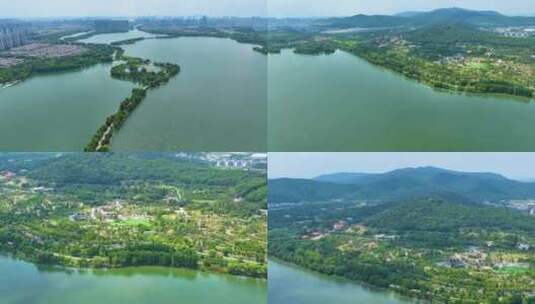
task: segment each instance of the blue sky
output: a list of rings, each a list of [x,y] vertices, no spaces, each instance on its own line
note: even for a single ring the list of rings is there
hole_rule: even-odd
[[[323,174],[339,172],[355,172],[378,173],[385,172],[401,168],[412,167],[432,166],[468,172],[489,172],[498,173],[510,178],[524,180],[535,180],[535,153],[269,153],[268,157],[269,163],[269,178],[289,177],[310,178]]]
[[[429,10],[437,8],[454,6],[475,9],[496,10],[508,14],[535,14],[535,1],[531,0],[405,0],[401,1],[389,0],[0,0],[0,16],[7,17],[43,17],[66,16],[128,16],[151,15],[174,15],[247,16],[265,16],[269,10],[270,15],[279,17],[284,16],[329,16],[352,15],[360,13],[369,14],[389,14],[411,10]]]

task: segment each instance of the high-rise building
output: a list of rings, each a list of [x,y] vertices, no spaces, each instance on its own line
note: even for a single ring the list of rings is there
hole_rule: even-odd
[[[6,27],[0,27],[0,50],[5,50],[26,44],[28,41],[27,34],[27,30],[21,27],[12,27],[14,26]]]

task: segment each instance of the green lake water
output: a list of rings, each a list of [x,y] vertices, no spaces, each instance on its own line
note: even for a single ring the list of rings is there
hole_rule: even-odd
[[[78,40],[77,42],[89,43],[106,44],[119,41],[136,38],[146,38],[155,37],[156,35],[141,31],[136,29],[125,33],[116,33],[100,34],[84,39]]]
[[[29,79],[12,87],[0,89],[0,151],[81,151],[89,142],[91,138],[109,115],[116,111],[120,102],[130,94],[133,83],[111,79],[110,74],[111,64],[100,64],[86,69],[70,72],[41,75]]]
[[[535,103],[513,98],[486,96],[473,96],[437,91],[384,69],[375,66],[353,55],[339,51],[332,55],[312,56],[294,54],[291,50],[285,50],[279,55],[269,55],[268,63],[268,147],[270,151],[483,151],[535,151],[535,133],[532,128],[535,117]]]
[[[370,289],[354,283],[341,279],[327,276],[305,270],[301,268],[277,261],[269,260],[269,273],[268,302],[271,304],[323,304],[327,303],[346,304],[407,304],[412,302],[407,300],[403,300],[390,293]]]
[[[202,304],[212,303],[229,304],[265,304],[267,295],[266,281],[215,274],[210,274],[189,270],[152,267],[129,268],[109,270],[65,270],[31,264],[0,256],[0,304],[35,304],[62,303],[93,304],[97,303],[160,304],[174,304],[179,303]]]
[[[297,55],[286,49],[279,55],[266,56],[252,51],[252,46],[227,39],[200,37],[149,39],[124,47],[127,55],[180,64],[183,70],[165,86],[152,91],[112,140],[112,151],[146,150],[235,151],[264,151],[266,147],[273,151],[535,151],[535,133],[531,130],[535,117],[535,102],[505,97],[464,95],[437,91],[370,64],[355,56],[342,52],[321,56]],[[82,150],[96,130],[130,92],[133,83],[110,79],[109,66],[104,64],[78,71],[36,76],[10,88],[0,89],[0,151],[63,151]],[[135,30],[127,33],[97,35],[83,41],[102,43],[152,35]]]
[[[157,62],[171,62],[181,65],[181,73],[164,86],[150,92],[145,100],[131,116],[112,141],[112,150],[145,150],[242,151],[262,151],[266,150],[267,90],[267,57],[252,50],[252,46],[238,43],[229,39],[198,37],[167,39],[152,39],[125,46],[126,55],[147,58]]]
[[[149,92],[148,96],[113,139],[112,149],[118,151],[146,150],[160,151],[185,150],[198,151],[262,151],[266,150],[267,57],[253,51],[251,45],[240,44],[229,39],[209,38],[178,38],[174,39],[149,39],[125,47],[127,55],[138,56],[160,62],[173,62],[181,65],[183,71],[165,86]],[[0,150],[9,151],[81,151],[108,116],[116,111],[120,102],[129,95],[134,83],[114,80],[109,75],[111,65],[102,64],[84,70],[35,76],[13,87],[0,89]],[[150,37],[154,35],[135,30],[127,33],[99,34],[81,42],[104,43],[139,37]]]

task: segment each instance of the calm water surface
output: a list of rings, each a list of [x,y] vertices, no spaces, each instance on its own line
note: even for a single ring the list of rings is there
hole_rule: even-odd
[[[77,40],[80,42],[87,43],[108,44],[114,42],[130,39],[137,38],[142,38],[142,37],[146,38],[155,37],[156,35],[141,31],[136,29],[125,33],[115,33],[101,34],[95,35],[86,39]]]
[[[535,151],[535,133],[532,128],[535,117],[535,103],[511,98],[474,96],[438,92],[416,82],[406,79],[384,69],[374,66],[355,56],[339,51],[332,55],[316,56],[297,55],[286,49],[282,54],[269,56],[268,77],[269,141],[268,146],[270,151]]]
[[[240,44],[229,39],[207,38],[176,38],[172,39],[149,39],[125,47],[127,55],[142,57],[161,62],[173,62],[181,65],[183,71],[164,87],[150,91],[148,97],[130,118],[113,140],[111,149],[120,151],[133,150],[260,151],[266,150],[267,92],[267,57],[253,51],[251,45]],[[103,64],[79,71],[36,76],[18,85],[0,90],[0,150],[15,151],[81,151],[108,116],[116,111],[120,102],[129,95],[134,83],[114,80],[109,76],[110,65]],[[134,30],[127,33],[101,34],[80,41],[94,43],[104,43],[140,37],[151,37],[155,35]]]
[[[112,150],[159,150],[228,151],[262,151],[266,150],[267,90],[267,57],[252,50],[252,46],[226,39],[201,37],[197,38],[187,37],[168,39],[152,39],[125,46],[126,55],[147,58],[157,62],[171,62],[181,65],[181,73],[166,85],[158,89],[150,91],[148,96],[128,120],[118,134],[114,135]]]
[[[133,83],[111,79],[110,74],[111,64],[101,64],[85,69],[71,72],[40,75],[29,79],[12,87],[0,89],[0,151],[81,151],[89,142],[91,138],[109,115],[116,111],[121,101],[130,94]]]
[[[269,281],[268,298],[270,304],[323,304],[327,303],[346,304],[366,304],[370,303],[379,304],[403,304],[414,303],[407,300],[403,300],[390,293],[372,290],[346,280],[326,276],[305,270],[301,268],[277,261],[269,260]]]
[[[189,270],[152,267],[129,268],[105,271],[99,270],[88,270],[84,271],[55,269],[48,267],[39,267],[29,263],[18,261],[0,256],[0,304],[21,304],[74,303],[85,304],[108,303],[149,304],[187,303],[196,304],[214,303],[227,304],[266,304],[267,289],[265,281],[213,274],[203,273]]]

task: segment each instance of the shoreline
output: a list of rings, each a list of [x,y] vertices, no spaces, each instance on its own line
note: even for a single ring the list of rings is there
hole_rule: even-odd
[[[111,150],[112,140],[113,135],[119,130],[133,112],[143,101],[150,90],[157,88],[166,84],[175,76],[180,73],[180,66],[172,63],[157,63],[147,59],[130,57],[125,54],[126,50],[121,46],[126,45],[132,45],[144,40],[171,39],[189,37],[228,39],[240,44],[248,45],[252,47],[251,51],[256,52],[261,45],[254,44],[246,42],[242,42],[230,36],[205,35],[201,34],[197,35],[180,35],[168,34],[145,30],[141,28],[136,28],[135,30],[154,35],[154,37],[138,37],[127,39],[122,39],[106,43],[100,43],[120,49],[119,54],[115,53],[113,63],[126,61],[128,64],[128,59],[140,60],[161,67],[167,74],[168,78],[161,83],[154,85],[141,82],[142,87],[134,88],[133,93],[122,102],[119,107],[119,111],[112,114],[107,118],[105,123],[99,128],[89,143],[83,150],[87,152],[106,152]],[[131,111],[124,113],[123,107],[128,101],[133,99],[136,90],[144,91],[144,95]],[[137,79],[128,77],[114,76],[114,72],[112,67],[111,77],[116,79],[138,83]],[[117,117],[121,116],[123,113],[126,118],[123,121],[114,125],[112,121]],[[179,70],[175,73],[173,69],[175,66]]]
[[[67,56],[55,58],[34,58],[26,60],[24,62],[5,68],[0,68],[17,72],[21,74],[17,77],[11,77],[7,82],[0,82],[0,89],[13,86],[13,83],[18,84],[26,81],[34,77],[44,76],[59,73],[69,73],[82,70],[93,67],[99,64],[111,63],[114,61],[113,54],[120,49],[119,47],[105,44],[89,44],[81,43],[77,45],[83,46],[87,49],[83,53],[71,56]],[[56,60],[59,62],[50,63]],[[19,70],[23,68],[25,70]],[[72,42],[67,42],[71,44]]]
[[[432,90],[438,93],[445,93],[453,95],[462,95],[470,97],[470,95],[488,98],[494,97],[502,99],[530,103],[535,101],[535,91],[532,97],[505,93],[501,93],[483,92],[475,90],[463,89],[467,87],[457,88],[443,88],[435,86],[429,82],[410,77],[399,71],[397,71],[387,66],[378,64],[371,61],[365,57],[344,49],[342,48],[337,48],[335,52],[325,53],[326,52],[312,53],[304,53],[296,52],[296,46],[289,46],[281,49],[282,50],[288,50],[296,55],[313,57],[318,56],[330,56],[336,54],[336,51],[342,52],[354,56],[359,59],[364,61],[369,64],[386,72],[391,73],[406,80],[414,82]],[[283,52],[269,52],[268,55],[281,55]],[[453,86],[447,83],[444,85]]]
[[[165,85],[174,77],[180,73],[180,66],[175,64],[167,63],[153,63],[146,59],[126,57],[122,54],[119,59],[126,59],[126,63],[113,67],[111,71],[111,77],[116,79],[128,81],[143,85],[133,89],[131,95],[125,99],[120,103],[119,108],[115,113],[107,117],[106,121],[96,132],[84,150],[86,152],[105,152],[110,151],[111,141],[115,132],[120,130],[130,116],[146,98],[149,91]],[[142,66],[151,63],[163,69],[157,73],[147,72],[148,71],[141,72],[144,77],[137,75],[132,76],[131,73],[123,74],[120,72],[115,73],[114,69],[118,69],[122,67],[126,67],[130,65],[129,60],[136,61],[133,65],[138,65]],[[141,65],[138,61],[144,62]]]
[[[269,261],[272,260],[287,267],[295,268],[302,271],[308,272],[317,276],[325,277],[336,281],[354,284],[366,289],[372,292],[380,292],[393,295],[395,297],[401,300],[411,302],[417,304],[427,304],[432,303],[424,299],[415,298],[401,294],[389,288],[384,288],[380,287],[367,283],[363,281],[357,281],[346,278],[341,276],[333,275],[326,274],[312,269],[307,268],[298,264],[284,260],[275,256],[268,256],[268,271],[269,269]]]
[[[213,271],[203,269],[199,269],[183,267],[171,267],[167,266],[147,265],[124,266],[120,267],[79,267],[71,266],[60,264],[44,264],[20,257],[14,254],[8,252],[4,252],[0,251],[0,258],[5,258],[12,261],[26,263],[38,266],[50,267],[54,269],[61,270],[66,272],[70,270],[79,272],[82,271],[93,271],[97,270],[106,272],[109,271],[123,269],[137,269],[149,267],[152,268],[156,268],[172,270],[184,270],[202,273],[205,274],[225,276],[236,278],[248,279],[258,281],[266,281],[267,283],[267,278],[247,276],[241,275],[236,275],[229,273]]]
[[[358,54],[354,53],[349,50],[339,47],[333,52],[304,53],[296,52],[296,46],[281,47],[281,50],[290,50],[298,55],[311,56],[332,55],[339,51],[352,55],[374,66],[408,80],[418,83],[439,93],[445,93],[455,95],[463,95],[468,96],[472,95],[482,97],[495,97],[503,99],[517,99],[514,101],[531,102],[535,101],[535,92],[532,92],[534,96],[529,97],[524,95],[516,94],[501,93],[483,92],[470,89],[467,87],[453,87],[454,85],[447,83],[443,83],[449,88],[444,88],[438,87],[429,82],[408,76],[401,72],[384,65],[377,64]],[[238,39],[234,38],[230,35],[222,35],[195,33],[195,35],[162,33],[156,30],[145,30],[142,28],[136,28],[136,30],[146,33],[157,35],[154,37],[140,37],[115,41],[107,44],[119,47],[126,44],[134,44],[140,41],[151,39],[168,39],[186,37],[203,37],[229,39],[238,43],[252,46],[252,51],[265,55],[280,55],[281,51],[270,51],[264,46],[257,44],[247,42],[243,42]],[[98,35],[98,33],[93,33],[93,35]]]

